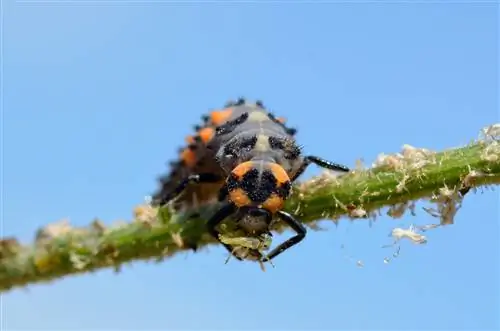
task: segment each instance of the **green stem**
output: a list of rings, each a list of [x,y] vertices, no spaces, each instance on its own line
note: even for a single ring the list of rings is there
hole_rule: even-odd
[[[388,215],[397,218],[409,207],[408,203],[423,198],[428,198],[430,203],[435,205],[442,224],[450,224],[463,195],[468,189],[486,185],[500,184],[500,143],[494,140],[489,142],[482,140],[465,147],[448,150],[438,153],[408,148],[401,154],[389,155],[375,167],[365,170],[359,168],[340,178],[325,174],[295,185],[293,195],[287,202],[285,210],[295,214],[310,226],[317,220],[331,219],[335,221],[340,217],[367,219],[382,207],[390,207]],[[180,215],[171,215],[165,207],[159,211],[146,205],[136,208],[136,220],[119,226],[105,227],[99,220],[84,228],[73,228],[63,222],[47,226],[37,232],[35,243],[28,245],[20,245],[15,238],[4,238],[0,240],[0,292],[34,283],[48,282],[67,275],[85,273],[102,268],[113,267],[117,269],[124,263],[139,260],[156,259],[160,261],[181,251],[188,251],[192,246],[203,247],[216,241],[206,233],[203,219],[187,221]],[[275,230],[282,231],[285,226],[278,224]]]

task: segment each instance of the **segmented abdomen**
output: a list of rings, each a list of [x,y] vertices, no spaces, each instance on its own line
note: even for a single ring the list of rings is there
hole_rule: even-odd
[[[292,141],[297,130],[286,127],[283,119],[276,118],[264,108],[261,102],[253,104],[246,102],[243,98],[235,102],[228,102],[224,109],[212,111],[207,115],[202,116],[202,124],[195,127],[196,133],[186,138],[187,145],[179,151],[179,159],[171,162],[171,170],[169,174],[160,178],[160,189],[152,196],[154,205],[158,205],[160,201],[177,187],[180,182],[192,174],[203,173],[210,173],[219,175],[223,178],[238,164],[252,157],[259,156],[263,159],[268,158],[273,159],[289,160],[281,154],[287,153],[286,146],[279,146],[273,149],[273,141],[281,142]],[[175,211],[185,212],[216,201],[220,189],[224,183],[222,179],[219,183],[209,184],[189,184],[182,194],[172,202],[172,206]],[[233,159],[229,160],[228,155],[234,155]],[[292,169],[294,165],[287,165],[287,168]],[[293,142],[290,146],[295,146]]]

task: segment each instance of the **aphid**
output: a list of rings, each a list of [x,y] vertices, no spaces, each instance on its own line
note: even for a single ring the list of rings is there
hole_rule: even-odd
[[[253,260],[259,261],[262,271],[265,271],[265,268],[262,262],[262,252],[268,250],[272,243],[272,237],[268,234],[262,234],[261,236],[255,237],[230,237],[222,235],[219,235],[219,239],[222,243],[230,245],[233,247],[233,251],[230,254],[226,260],[226,265],[231,257],[232,256],[237,256],[244,259]],[[269,261],[273,267],[275,266]]]
[[[223,243],[238,246],[255,250],[266,250],[271,246],[272,238],[265,234],[260,237],[230,237],[222,235],[219,235],[219,240]]]
[[[234,253],[232,245],[222,242],[219,237],[218,225],[227,218],[232,218],[239,230],[243,230],[245,238],[262,238],[262,235],[271,235],[272,222],[278,219],[288,224],[297,234],[275,248],[261,261],[269,261],[287,249],[300,242],[306,236],[306,228],[292,215],[282,210],[285,201],[291,194],[292,184],[305,170],[312,163],[324,168],[348,173],[349,168],[314,156],[304,156],[294,137],[296,130],[286,126],[283,119],[277,118],[264,107],[262,102],[250,103],[241,98],[237,101],[227,103],[224,109],[212,112],[207,116],[203,116],[203,125],[194,127],[198,133],[187,138],[188,146],[180,151],[180,161],[171,163],[172,171],[168,176],[160,178],[161,186],[160,190],[152,196],[152,205],[162,206],[170,202],[175,211],[189,212],[201,206],[216,202],[221,203],[220,209],[213,214],[207,223],[208,232],[220,241],[229,252]],[[248,248],[251,256],[262,258],[260,249]],[[238,260],[245,258],[234,254]]]

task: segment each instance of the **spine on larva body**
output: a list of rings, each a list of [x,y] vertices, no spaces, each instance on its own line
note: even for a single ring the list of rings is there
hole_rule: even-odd
[[[216,183],[193,183],[188,185],[181,195],[174,200],[171,206],[175,211],[186,212],[216,201],[220,189],[223,185],[226,177],[237,165],[249,160],[259,160],[263,162],[276,162],[292,173],[297,166],[297,158],[301,153],[296,145],[293,137],[297,130],[286,127],[283,120],[276,117],[265,109],[261,102],[247,103],[243,98],[235,102],[230,102],[222,109],[212,111],[207,115],[202,116],[202,124],[195,127],[195,134],[186,138],[187,145],[179,151],[179,160],[170,163],[171,167],[170,173],[160,178],[160,188],[153,196],[152,205],[160,205],[166,202],[164,198],[170,194],[179,184],[183,180],[192,174],[209,173],[219,176],[224,179]]]

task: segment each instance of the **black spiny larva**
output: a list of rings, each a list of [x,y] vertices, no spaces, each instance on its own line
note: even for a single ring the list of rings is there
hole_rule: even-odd
[[[291,194],[292,184],[305,170],[312,163],[324,168],[344,172],[350,171],[347,167],[311,155],[305,156],[295,140],[296,129],[287,127],[284,119],[276,117],[266,109],[261,101],[250,103],[242,98],[226,103],[225,108],[202,116],[202,124],[195,127],[196,134],[185,139],[188,145],[180,150],[180,160],[171,163],[171,175],[160,178],[161,188],[153,195],[152,204],[160,206],[170,202],[175,211],[189,212],[203,205],[219,202],[223,205],[207,222],[207,230],[220,241],[218,225],[227,218],[233,218],[239,228],[250,238],[260,238],[271,235],[272,222],[278,218],[287,224],[295,231],[296,235],[277,246],[264,256],[258,249],[251,248],[241,255],[230,244],[222,243],[226,249],[240,259],[246,258],[264,262],[269,261],[287,249],[301,241],[306,236],[306,228],[292,215],[282,210],[285,201]]]

